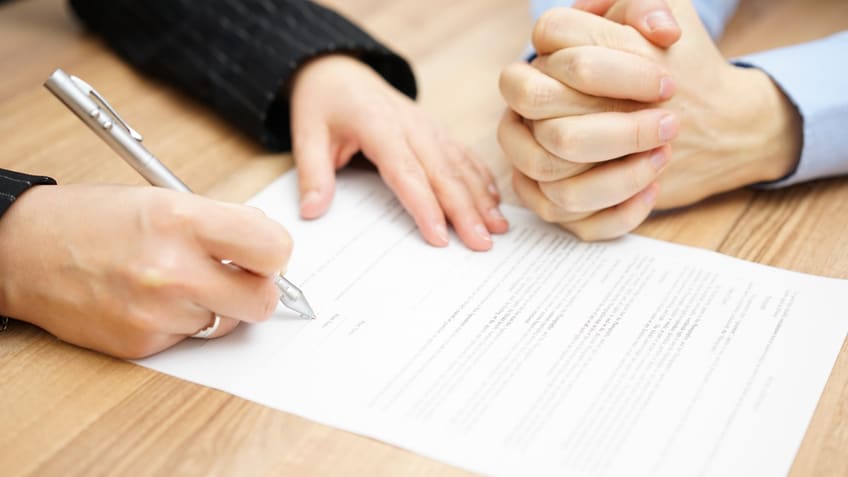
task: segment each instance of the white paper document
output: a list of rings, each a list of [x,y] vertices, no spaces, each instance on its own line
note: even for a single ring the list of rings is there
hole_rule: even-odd
[[[303,289],[320,318],[309,322],[281,308],[263,324],[240,327],[230,336],[214,341],[191,340],[139,364],[321,422],[373,437],[476,472],[493,475],[680,476],[775,476],[787,473],[848,330],[848,282],[779,270],[700,250],[633,236],[609,243],[585,244],[516,207],[503,208],[512,225],[510,233],[496,237],[493,251],[475,254],[457,242],[443,249],[426,246],[406,213],[375,174],[348,172],[341,174],[332,210],[322,219],[308,222],[298,219],[296,175],[287,173],[249,202],[286,226],[296,242],[287,277]]]

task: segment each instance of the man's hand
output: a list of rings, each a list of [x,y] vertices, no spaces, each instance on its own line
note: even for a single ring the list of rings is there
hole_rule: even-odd
[[[532,65],[513,65],[503,72],[500,89],[514,113],[507,113],[498,134],[505,151],[517,169],[515,184],[520,196],[539,214],[588,240],[612,238],[632,230],[648,216],[652,206],[672,207],[690,204],[708,196],[754,183],[781,178],[794,167],[800,146],[800,121],[793,107],[766,75],[757,70],[733,67],[722,57],[688,3],[677,2],[674,12],[685,33],[679,42],[667,50],[656,47],[634,29],[575,9],[555,9],[546,13],[537,23],[532,40],[540,56]],[[669,161],[673,139],[674,159]]]
[[[681,35],[681,30],[666,0],[576,0],[573,5],[574,8],[607,18],[614,22],[633,27],[647,39],[659,47],[667,48],[677,42]]]
[[[22,195],[0,221],[0,314],[33,323],[67,342],[122,358],[141,358],[163,350],[210,325],[216,313],[223,318],[215,337],[229,333],[240,323],[266,320],[276,308],[279,293],[272,276],[286,268],[292,241],[282,227],[252,207],[223,203],[189,194],[148,187],[70,185],[35,187]]]
[[[399,93],[363,62],[341,55],[331,55],[308,62],[297,74],[291,97],[292,132],[301,193],[301,215],[306,218],[316,218],[327,210],[333,197],[335,170],[347,164],[355,153],[361,150],[377,167],[382,177],[414,219],[426,241],[432,245],[445,246],[448,242],[446,219],[450,221],[463,242],[472,250],[489,250],[492,245],[491,233],[504,233],[509,225],[499,211],[499,193],[488,169],[465,148],[439,129],[413,101]]]

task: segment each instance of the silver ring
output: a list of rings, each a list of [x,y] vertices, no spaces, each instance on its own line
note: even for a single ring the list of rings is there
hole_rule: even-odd
[[[190,336],[191,338],[204,339],[208,339],[216,332],[219,327],[221,320],[219,316],[215,314],[213,323],[208,327],[203,329],[196,333]]]

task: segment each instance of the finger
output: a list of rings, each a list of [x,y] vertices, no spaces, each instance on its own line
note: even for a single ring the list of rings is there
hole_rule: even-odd
[[[293,156],[297,166],[298,182],[300,194],[300,212],[302,217],[308,219],[317,218],[326,212],[332,200],[335,186],[335,167],[330,138],[330,133],[324,124],[297,126],[293,131]]]
[[[445,147],[431,134],[418,133],[410,136],[409,142],[427,175],[436,197],[442,209],[464,244],[469,248],[476,251],[486,251],[492,247],[492,238],[483,218],[475,205],[474,195],[465,179],[467,174],[463,165],[464,160],[457,147]],[[482,188],[482,195],[488,197],[488,193]]]
[[[618,2],[603,15],[615,22],[634,27],[650,42],[662,48],[668,48],[680,39],[682,32],[666,0],[623,0]]]
[[[524,62],[511,64],[501,72],[499,84],[501,93],[508,106],[524,118],[533,120],[548,119],[558,117],[588,114],[603,111],[633,111],[644,108],[643,104],[626,100],[606,98],[585,94],[570,87],[539,70],[535,65],[544,62],[544,57],[538,57],[532,65]]]
[[[559,224],[565,229],[571,232],[583,241],[599,241],[613,239],[625,235],[640,225],[649,215],[654,206],[659,190],[659,185],[653,183],[637,195],[614,207],[605,209],[582,220]]]
[[[576,0],[572,5],[573,8],[578,9],[597,15],[604,16],[615,3],[621,0]]]
[[[276,308],[280,292],[271,277],[261,277],[236,267],[212,261],[194,266],[193,275],[188,281],[188,298],[199,306],[220,315],[247,322],[258,322],[266,320]]]
[[[499,205],[500,200],[498,194],[492,194],[490,187],[494,187],[494,180],[488,168],[484,165],[468,150],[461,146],[454,144],[455,152],[454,156],[459,163],[459,167],[463,174],[463,178],[467,188],[471,195],[476,208],[486,227],[490,233],[501,234],[509,230],[508,222],[500,210]]]
[[[537,142],[532,133],[519,116],[512,111],[507,110],[502,117],[498,130],[498,140],[506,156],[511,162],[514,167],[530,178],[541,181],[551,181],[563,179],[580,173],[592,167],[591,164],[573,163],[559,158],[551,154]]]
[[[679,129],[679,123],[675,115],[660,109],[647,109],[630,113],[601,113],[582,116],[537,121],[532,124],[533,135],[541,146],[555,156],[577,163],[593,163],[605,161],[656,148],[675,139]]]
[[[579,213],[566,211],[549,200],[541,191],[537,182],[524,175],[519,170],[513,170],[513,187],[517,195],[528,208],[533,211],[546,222],[553,223],[559,223],[576,221],[582,219],[591,215],[591,212],[583,212]]]
[[[228,260],[242,268],[263,276],[269,276],[285,270],[292,247],[291,238],[282,226],[269,218],[260,210],[256,208],[237,204],[227,204],[204,199],[192,214],[191,223],[195,238],[210,256],[219,261]]]
[[[667,145],[652,151],[632,155],[628,157],[604,163],[579,175],[559,181],[539,183],[539,188],[546,198],[566,211],[575,212],[591,212],[615,206],[639,193],[656,180],[671,157],[671,147]]]
[[[654,47],[639,33],[634,29],[587,12],[571,8],[554,8],[545,12],[537,22],[534,28],[532,39],[536,52],[540,55],[547,55],[564,48],[579,46],[601,46],[628,52],[648,58],[653,57],[656,53]]]
[[[533,63],[541,72],[584,94],[595,96],[632,100],[651,103],[668,100],[673,96],[676,88],[673,78],[655,62],[634,54],[598,46],[581,46],[559,50],[550,55],[537,58]]]
[[[498,205],[501,201],[501,194],[496,182],[489,168],[479,160],[476,155],[471,155],[473,165],[478,169],[478,175],[484,179],[486,183],[486,190]]]
[[[374,162],[387,185],[394,193],[405,209],[412,217],[426,242],[432,245],[442,247],[448,245],[449,241],[445,217],[429,182],[428,177],[417,158],[407,143],[401,131],[396,131],[387,135],[380,133],[363,135],[363,152]]]
[[[238,320],[228,317],[218,315],[220,319],[219,327],[206,339],[216,339],[227,335],[234,331],[241,322]],[[197,333],[213,325],[215,315],[213,314],[210,321],[209,319],[206,325],[190,333],[189,336]]]

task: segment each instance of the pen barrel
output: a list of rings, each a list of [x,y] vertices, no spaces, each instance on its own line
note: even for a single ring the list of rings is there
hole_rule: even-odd
[[[190,188],[184,183],[153,155],[137,140],[114,118],[106,112],[86,93],[79,88],[66,73],[61,70],[57,70],[45,81],[45,87],[50,91],[131,166],[151,184],[156,186],[186,192],[191,192]]]

